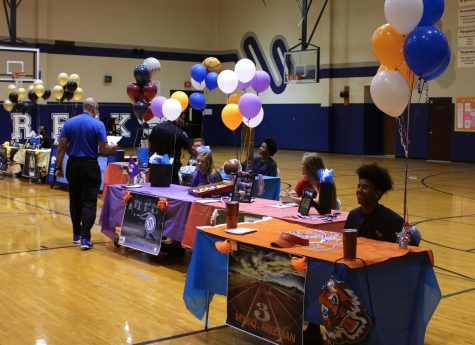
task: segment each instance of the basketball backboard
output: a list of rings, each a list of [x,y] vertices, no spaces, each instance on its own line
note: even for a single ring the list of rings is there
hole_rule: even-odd
[[[13,72],[23,72],[24,74],[22,81],[31,82],[39,78],[39,73],[40,51],[36,48],[23,48],[0,46],[0,81],[11,82],[15,81],[12,75]]]
[[[289,51],[284,53],[284,84],[295,83],[319,83],[320,67],[320,50],[318,49],[295,51]]]

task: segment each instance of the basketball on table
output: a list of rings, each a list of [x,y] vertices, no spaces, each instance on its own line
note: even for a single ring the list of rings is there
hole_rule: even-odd
[[[226,175],[230,175],[230,174],[239,172],[241,170],[241,166],[240,162],[236,159],[233,159],[226,161],[223,166],[223,170]]]
[[[203,66],[205,66],[207,70],[207,72],[213,72],[220,73],[222,69],[221,63],[217,58],[213,57],[208,57],[202,62]]]

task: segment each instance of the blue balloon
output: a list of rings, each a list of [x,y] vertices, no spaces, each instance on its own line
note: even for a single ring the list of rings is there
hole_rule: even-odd
[[[200,83],[205,79],[206,75],[206,68],[201,64],[196,64],[192,66],[190,71],[191,75],[191,76],[196,82]]]
[[[198,92],[194,92],[189,96],[189,100],[190,106],[194,109],[199,110],[203,110],[206,106],[206,99],[204,95],[202,93]]]
[[[444,11],[444,0],[423,0],[423,14],[420,22],[419,22],[418,26],[430,26],[435,24],[441,17]]]
[[[150,79],[150,73],[146,66],[144,64],[140,64],[135,67],[133,74],[134,72],[134,77],[136,81],[136,83],[140,86],[144,86]]]
[[[423,26],[417,28],[408,35],[404,44],[404,56],[407,64],[412,71],[418,76],[424,79],[428,76],[436,71],[444,62],[450,51],[447,39],[443,33],[432,26]]]
[[[133,106],[133,112],[136,117],[141,121],[143,120],[148,108],[148,107],[147,103],[142,100],[138,100]]]
[[[435,79],[441,75],[447,68],[450,63],[451,58],[450,55],[450,50],[446,57],[444,62],[437,70],[430,74],[425,77],[424,79],[428,81],[431,80]]]
[[[216,89],[218,86],[217,80],[218,78],[218,73],[214,72],[211,72],[206,75],[205,82],[206,86],[210,91]]]

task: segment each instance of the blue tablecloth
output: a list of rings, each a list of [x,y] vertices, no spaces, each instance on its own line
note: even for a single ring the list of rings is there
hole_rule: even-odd
[[[258,186],[257,184],[257,180],[254,185],[253,192],[253,196],[259,197],[259,198],[275,200],[280,200],[280,186],[281,184],[280,177],[267,176],[263,176],[264,185],[264,189],[262,193],[260,194],[257,193]]]
[[[436,308],[441,297],[441,293],[427,253],[410,253],[400,257],[391,259],[368,267],[368,273],[374,310],[367,310],[375,317],[375,327],[369,336],[362,344],[380,345],[423,344],[426,327]],[[187,275],[183,297],[187,308],[199,319],[203,318],[206,308],[206,295],[209,290],[211,300],[214,293],[226,295],[227,283],[227,256],[216,251],[214,245],[215,241],[222,241],[221,237],[211,235],[199,230],[196,237],[194,249]],[[305,320],[319,324],[323,323],[318,302],[318,293],[320,288],[328,279],[333,272],[334,263],[326,261],[308,258],[308,270],[305,291]],[[359,269],[351,269],[341,263],[336,265],[336,275],[338,279],[346,281],[355,291],[368,309],[370,305],[367,291],[366,275],[363,268]]]

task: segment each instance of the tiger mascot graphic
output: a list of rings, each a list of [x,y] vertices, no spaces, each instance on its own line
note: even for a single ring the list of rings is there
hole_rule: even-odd
[[[369,333],[373,325],[373,321],[366,311],[364,307],[355,293],[345,282],[339,281],[332,276],[327,283],[321,288],[318,299],[321,306],[321,310],[327,335],[327,344],[334,345],[349,343],[356,343],[362,341]]]

